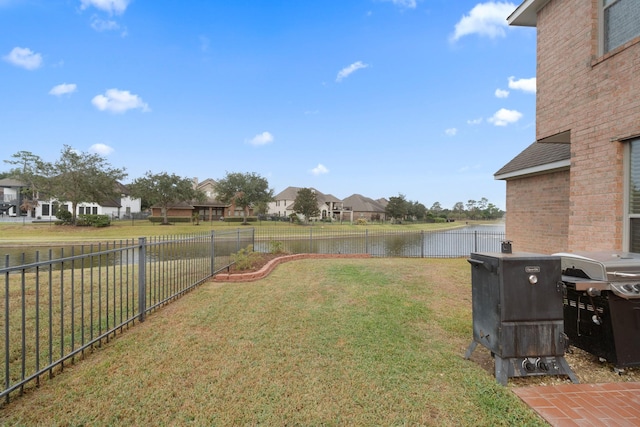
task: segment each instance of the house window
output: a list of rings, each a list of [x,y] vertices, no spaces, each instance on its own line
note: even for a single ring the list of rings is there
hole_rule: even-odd
[[[637,0],[602,0],[602,44],[604,53],[608,52],[620,46],[636,37],[640,36],[640,2]]]
[[[43,204],[42,207],[42,216],[49,216],[50,214],[50,205],[48,204]]]
[[[640,138],[631,141],[629,144],[629,175],[627,194],[628,199],[629,237],[629,252],[640,253]]]

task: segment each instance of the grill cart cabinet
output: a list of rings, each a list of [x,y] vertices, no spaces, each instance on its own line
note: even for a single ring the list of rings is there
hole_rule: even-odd
[[[565,331],[571,344],[613,364],[618,369],[640,366],[640,253],[581,252],[583,253],[561,253],[563,281],[566,287],[566,293],[564,304]]]
[[[560,257],[523,253],[472,253],[469,262],[471,266],[473,322],[473,340],[464,356],[468,359],[478,343],[490,350],[495,359],[495,373],[497,381],[506,386],[508,377],[539,375],[568,375],[574,383],[578,381],[564,359],[566,345],[563,316],[563,284],[561,280],[561,268]]]

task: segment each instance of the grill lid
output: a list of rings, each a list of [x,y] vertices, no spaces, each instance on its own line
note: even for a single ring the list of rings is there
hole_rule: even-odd
[[[628,299],[640,298],[640,254],[632,253],[588,252],[578,252],[574,253],[562,253],[554,254],[561,257],[561,266],[563,277],[567,277],[567,281],[580,283],[581,290],[585,290],[590,287],[602,290],[609,290],[621,297]]]

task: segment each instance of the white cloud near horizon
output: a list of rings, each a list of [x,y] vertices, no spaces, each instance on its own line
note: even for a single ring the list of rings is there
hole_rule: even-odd
[[[457,134],[458,130],[457,128],[449,128],[445,130],[445,134],[448,136],[455,136]]]
[[[520,79],[516,80],[512,75],[508,80],[508,85],[510,89],[519,90],[529,93],[536,93],[537,87],[537,81],[536,77],[525,79]]]
[[[3,57],[4,60],[16,66],[30,70],[34,70],[38,68],[42,65],[42,58],[41,54],[33,52],[31,49],[27,48],[18,47],[14,47],[10,53]]]
[[[510,93],[508,90],[500,89],[496,89],[495,94],[496,97],[499,98],[506,98],[508,97]]]
[[[98,95],[93,98],[91,102],[99,111],[107,111],[113,113],[123,113],[131,109],[139,109],[143,112],[147,112],[151,111],[149,107],[138,95],[132,94],[129,91],[116,89],[108,89],[104,95]]]
[[[399,6],[405,8],[415,9],[417,5],[417,1],[415,0],[382,0],[385,1],[390,2],[397,6]]]
[[[502,108],[495,113],[492,117],[487,120],[497,126],[506,126],[509,124],[515,123],[521,119],[523,115],[519,111],[515,110],[510,110]]]
[[[95,144],[94,144],[90,147],[90,151],[94,153],[99,154],[103,156],[106,156],[112,153],[114,150],[113,148],[105,144],[99,143]]]
[[[454,32],[450,40],[454,42],[467,35],[475,34],[491,38],[504,37],[508,26],[506,18],[516,9],[516,5],[509,2],[498,2],[491,1],[484,3],[480,3],[473,7],[468,15],[464,15],[459,22],[455,24]]]
[[[327,174],[329,171],[329,169],[324,166],[325,165],[319,163],[316,167],[310,170],[310,172],[314,175],[318,176],[323,174]]]
[[[65,83],[54,86],[49,92],[50,95],[59,96],[76,92],[77,88],[77,84],[70,84]]]
[[[130,2],[130,0],[81,0],[81,10],[84,10],[90,7],[95,7],[95,8],[109,13],[110,14],[120,14],[124,13]]]
[[[254,146],[260,146],[268,144],[274,141],[274,139],[273,135],[269,132],[266,131],[256,135],[250,140],[248,140],[248,143]]]
[[[350,75],[359,69],[367,68],[369,65],[364,63],[361,61],[357,61],[339,71],[336,78],[336,82],[341,82],[342,80]]]

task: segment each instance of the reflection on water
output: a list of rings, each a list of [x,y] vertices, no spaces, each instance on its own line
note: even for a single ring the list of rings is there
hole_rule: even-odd
[[[472,252],[499,252],[501,242],[505,239],[504,230],[504,225],[485,225],[481,226],[469,226],[447,231],[406,231],[362,232],[345,234],[340,231],[309,230],[309,237],[298,236],[294,239],[287,237],[279,241],[286,252],[295,253],[366,253],[380,257],[460,257],[467,256]],[[255,240],[255,251],[268,252],[271,242],[279,238],[270,237]]]
[[[291,253],[366,253],[379,257],[466,257],[472,252],[500,252],[500,244],[505,238],[503,224],[493,225],[469,226],[457,229],[444,231],[393,231],[389,232],[363,231],[355,232],[309,230],[309,236],[286,237],[281,240],[284,251]],[[117,243],[51,247],[47,246],[11,247],[0,247],[2,258],[0,268],[74,257],[65,263],[65,268],[93,267],[124,264],[137,264],[139,255],[138,247],[132,240]],[[148,245],[146,251],[146,261],[166,261],[181,258],[205,258],[211,256],[211,243],[205,240],[194,245],[194,242],[156,245],[152,244]],[[218,256],[227,256],[250,244],[249,240],[231,240],[221,239],[214,242],[214,253]],[[271,243],[280,237],[270,237],[254,240],[254,251],[269,252]]]

